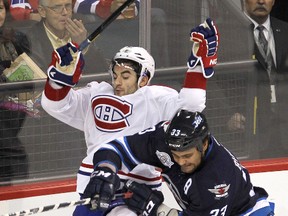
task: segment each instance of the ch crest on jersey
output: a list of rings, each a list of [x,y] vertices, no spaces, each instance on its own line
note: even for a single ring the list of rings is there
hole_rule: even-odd
[[[102,131],[109,132],[116,132],[120,131],[129,126],[129,123],[127,119],[132,113],[133,105],[117,97],[113,96],[109,96],[105,95],[106,96],[97,96],[92,99],[92,109],[94,114],[94,118],[97,129]]]

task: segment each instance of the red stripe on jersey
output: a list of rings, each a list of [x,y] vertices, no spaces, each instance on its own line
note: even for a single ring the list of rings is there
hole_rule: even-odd
[[[184,82],[184,88],[198,88],[206,90],[206,86],[207,80],[203,75],[201,71],[201,73],[197,72],[186,72],[186,76]]]
[[[45,91],[45,96],[50,100],[55,101],[59,101],[66,97],[71,88],[72,87],[67,86],[64,86],[64,87],[60,89],[56,89],[52,88],[53,87],[49,84],[49,80],[48,77],[45,85],[44,93]]]
[[[94,169],[93,165],[91,164],[89,164],[81,163],[81,167],[87,168]]]

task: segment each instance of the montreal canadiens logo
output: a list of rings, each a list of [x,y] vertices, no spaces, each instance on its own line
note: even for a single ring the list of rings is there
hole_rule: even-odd
[[[132,111],[133,105],[112,95],[110,96],[104,95],[106,96],[97,96],[92,99],[92,109],[94,114],[94,118],[97,129],[107,132],[115,132],[120,131],[129,126],[129,121],[128,123],[127,117],[131,115]]]

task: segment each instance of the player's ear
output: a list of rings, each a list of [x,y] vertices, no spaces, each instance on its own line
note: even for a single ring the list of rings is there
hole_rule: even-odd
[[[208,139],[205,139],[205,140],[203,144],[203,152],[205,152],[207,150],[208,146]]]
[[[140,88],[146,86],[148,83],[149,78],[147,76],[143,76],[141,79],[140,84],[139,82],[139,86]]]
[[[45,6],[39,5],[38,8],[38,12],[41,17],[44,18],[46,17],[46,11],[44,7]]]

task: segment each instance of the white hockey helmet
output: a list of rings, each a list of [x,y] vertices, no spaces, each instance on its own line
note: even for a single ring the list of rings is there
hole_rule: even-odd
[[[148,83],[150,82],[154,75],[155,71],[155,62],[153,58],[147,51],[147,50],[141,47],[135,47],[128,46],[121,48],[115,55],[112,61],[116,61],[121,59],[125,59],[133,61],[139,64],[140,68],[140,70],[136,72],[139,77],[138,82],[138,87],[143,77],[143,76],[147,76],[149,79],[148,78]]]

